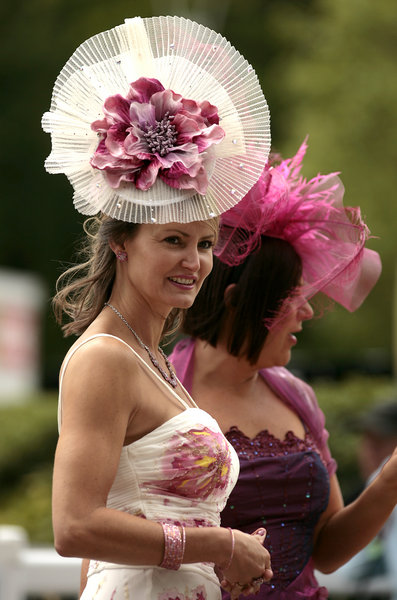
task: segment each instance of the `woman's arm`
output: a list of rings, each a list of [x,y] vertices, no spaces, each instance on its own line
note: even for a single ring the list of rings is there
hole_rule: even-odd
[[[87,559],[83,559],[81,566],[80,577],[80,582],[79,599],[82,594],[85,588],[87,581],[87,577],[89,565],[89,560]]]
[[[338,568],[369,543],[374,536],[378,533],[392,512],[397,502],[397,448],[379,474],[354,502],[344,507],[341,493],[336,475],[331,478],[331,487],[329,503],[316,528],[313,554],[314,564],[316,568],[325,573],[330,573]]]
[[[138,542],[142,543],[145,535],[158,553],[151,557],[144,554],[154,564],[157,558],[161,561],[161,546],[162,534],[161,527],[154,523],[147,524],[139,523],[139,518],[106,508],[106,500],[116,474],[121,451],[129,425],[137,406],[132,396],[126,391],[130,388],[125,373],[131,373],[131,378],[139,383],[140,374],[135,362],[129,359],[121,345],[116,342],[106,344],[94,341],[84,346],[72,357],[65,373],[62,390],[62,425],[55,458],[53,484],[53,520],[55,547],[61,555],[87,557],[131,564],[127,554],[135,552],[130,546],[131,527],[134,531]]]
[[[55,457],[53,487],[53,520],[55,544],[57,550],[61,555],[95,559],[129,565],[160,565],[164,554],[164,535],[161,524],[106,507],[107,497],[117,471],[120,455],[127,431],[131,434],[136,406],[126,390],[137,390],[137,385],[127,385],[125,373],[137,381],[142,374],[125,355],[112,344],[96,347],[92,344],[79,350],[79,360],[71,359],[64,377],[62,393],[62,426]],[[220,566],[227,564],[231,549],[230,533],[226,528],[187,528],[184,562],[212,562]],[[240,580],[244,582],[261,575],[269,565],[269,555],[262,545],[261,538],[235,532],[235,555],[230,568],[225,574],[230,581]]]

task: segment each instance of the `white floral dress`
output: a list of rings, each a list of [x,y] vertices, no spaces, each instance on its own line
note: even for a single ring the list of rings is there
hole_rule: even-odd
[[[123,447],[117,473],[107,500],[108,507],[155,521],[201,527],[220,526],[220,514],[238,477],[239,463],[236,453],[223,435],[216,421],[207,413],[197,407],[189,407],[141,357],[132,348],[128,346],[158,384],[174,395],[183,406],[183,411],[140,439]],[[218,579],[215,575],[213,565],[208,563],[183,564],[177,572],[151,566],[133,566],[91,561],[89,567],[87,584],[80,600],[219,600],[221,596]],[[81,345],[98,336],[93,336],[72,349],[66,359],[61,377],[60,388],[61,393],[63,374],[70,358]],[[59,423],[61,416],[61,402],[59,402]],[[115,337],[105,334],[98,334],[105,337]]]

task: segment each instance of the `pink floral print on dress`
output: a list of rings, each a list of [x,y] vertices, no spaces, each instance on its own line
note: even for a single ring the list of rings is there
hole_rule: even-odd
[[[166,478],[152,482],[145,482],[156,493],[171,493],[201,501],[211,496],[220,496],[228,485],[231,466],[230,450],[227,442],[222,433],[213,431],[205,427],[201,429],[192,429],[186,432],[174,434],[170,440],[162,460],[162,471]]]
[[[206,600],[207,597],[204,586],[198,586],[193,590],[191,594],[182,594],[175,589],[171,590],[161,594],[158,598],[158,600]]]

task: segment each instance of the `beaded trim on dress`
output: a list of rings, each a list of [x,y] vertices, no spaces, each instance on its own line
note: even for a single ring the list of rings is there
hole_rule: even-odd
[[[321,454],[315,441],[310,432],[306,432],[304,439],[299,438],[292,431],[288,431],[285,435],[284,439],[277,438],[266,429],[259,432],[253,439],[244,434],[237,426],[232,426],[225,434],[226,438],[231,442],[241,460],[249,460],[258,457],[270,457],[290,454],[314,450],[321,456]]]

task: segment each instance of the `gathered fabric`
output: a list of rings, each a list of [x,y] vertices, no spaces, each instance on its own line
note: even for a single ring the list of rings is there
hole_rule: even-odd
[[[207,413],[197,407],[191,407],[174,392],[165,381],[129,346],[149,375],[167,394],[173,394],[181,404],[181,412],[141,438],[122,448],[117,473],[107,498],[107,507],[161,523],[165,522],[188,527],[215,527],[220,525],[220,513],[238,477],[239,463],[236,453],[221,431],[216,421]],[[209,563],[183,564],[177,572],[156,566],[132,566],[92,560],[89,566],[87,584],[80,600],[200,600],[220,600],[221,596],[219,581],[214,571],[214,565]],[[61,376],[59,413],[61,421],[61,398],[63,377],[68,361],[80,346],[76,346],[68,355]],[[105,334],[98,334],[104,337],[115,337]],[[83,344],[94,338],[88,338]]]

